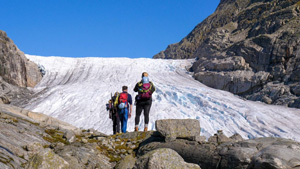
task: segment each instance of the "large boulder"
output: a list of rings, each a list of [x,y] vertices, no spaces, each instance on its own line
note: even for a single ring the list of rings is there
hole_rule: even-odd
[[[176,139],[175,141],[169,142],[159,141],[155,141],[145,144],[142,143],[138,150],[137,155],[138,158],[154,150],[161,148],[168,148],[173,150],[177,152],[184,160],[185,161],[189,163],[199,164],[202,169],[216,168],[219,160],[220,158],[217,151],[216,150],[217,148],[215,144],[200,143],[197,141],[191,141],[183,139]],[[159,140],[157,139],[152,139],[155,140]]]
[[[50,149],[48,148],[49,149],[44,149],[32,157],[28,164],[25,168],[30,169],[34,168],[43,169],[55,168],[58,169],[66,169],[69,167],[69,163],[64,160],[64,159],[57,155]]]
[[[132,169],[134,166],[136,162],[136,157],[135,159],[132,155],[128,155],[118,163],[115,168],[118,169]]]
[[[162,136],[166,138],[166,141],[171,141],[176,139],[177,138],[185,138],[193,140],[197,139],[195,138],[200,135],[200,124],[198,120],[192,119],[166,119],[164,120],[157,120],[155,124],[156,128],[156,129]]]
[[[219,151],[218,152],[220,156],[220,161],[219,166],[222,168],[239,168],[260,169],[265,168],[269,169],[282,168],[292,168],[299,167],[300,161],[300,143],[291,140],[279,138],[259,138],[251,140],[247,140],[235,143],[221,145],[218,147]]]
[[[197,164],[203,169],[218,168],[229,168],[238,169],[242,168],[257,169],[264,168],[268,169],[283,168],[296,168],[300,166],[300,143],[292,140],[280,138],[259,138],[247,140],[244,140],[240,135],[236,134],[228,138],[220,130],[216,135],[211,137],[207,142],[192,141],[184,139],[177,139],[171,142],[165,142],[157,138],[158,135],[152,137],[142,143],[141,144],[137,152],[137,157],[138,159],[155,150],[163,148],[168,148],[175,151],[187,162]]]
[[[182,59],[197,58],[191,69],[194,73],[195,79],[211,87],[228,91],[254,101],[263,101],[269,104],[276,104],[300,108],[299,100],[300,60],[300,4],[298,0],[291,0],[287,1],[277,0],[245,0],[241,1],[237,0],[222,0],[214,13],[199,24],[184,38],[178,43],[169,45],[166,50],[161,52],[154,56],[154,58],[175,59]],[[281,86],[286,92],[273,95],[274,91],[278,91],[278,83],[282,84]]]
[[[55,147],[54,151],[57,154],[67,161],[70,165],[70,168],[74,169],[81,168],[112,168],[112,167],[109,161],[109,158],[104,155],[98,150],[99,148],[96,143],[94,144],[87,143],[85,144],[79,143],[77,142],[61,147]]]
[[[200,169],[200,167],[198,165],[189,163],[186,163],[183,159],[178,153],[171,149],[165,148],[160,148],[162,149],[157,149],[146,154],[138,159],[135,164],[134,168],[137,169],[143,168],[154,169],[160,168],[161,169],[167,169],[171,168],[176,169],[180,169],[184,168],[189,169]]]

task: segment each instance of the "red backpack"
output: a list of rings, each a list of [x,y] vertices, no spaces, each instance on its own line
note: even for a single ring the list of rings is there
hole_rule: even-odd
[[[128,93],[121,93],[119,97],[119,109],[120,107],[121,109],[127,107],[128,101]],[[121,104],[125,106],[123,107],[124,106],[120,106]]]

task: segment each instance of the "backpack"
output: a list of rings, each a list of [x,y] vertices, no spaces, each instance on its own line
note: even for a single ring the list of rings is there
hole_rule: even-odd
[[[152,88],[152,83],[150,82],[148,83],[140,84],[139,97],[137,97],[141,100],[147,100],[151,98],[152,94],[151,90]]]
[[[118,100],[119,106],[118,104],[119,109],[122,109],[127,108],[128,97],[128,93],[121,93],[119,96]]]

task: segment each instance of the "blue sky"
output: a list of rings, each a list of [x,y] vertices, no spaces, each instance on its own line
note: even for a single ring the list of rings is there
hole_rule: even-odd
[[[220,0],[118,0],[1,0],[1,9],[2,15],[0,25],[0,30],[6,31],[8,35],[17,45],[22,51],[28,54],[47,56],[86,57],[129,57],[133,58],[144,57],[151,57],[162,50],[166,48],[168,44],[179,42],[183,38],[199,23],[214,12]]]

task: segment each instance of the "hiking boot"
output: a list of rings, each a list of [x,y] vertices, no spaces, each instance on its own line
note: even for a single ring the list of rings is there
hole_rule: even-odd
[[[148,128],[146,127],[145,126],[144,131],[148,131]]]
[[[135,131],[138,131],[138,127],[135,127]]]

